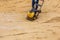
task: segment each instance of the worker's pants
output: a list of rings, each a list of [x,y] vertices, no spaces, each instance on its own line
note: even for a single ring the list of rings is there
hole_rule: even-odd
[[[32,0],[32,9],[35,8],[37,11],[38,5],[35,4],[38,4],[39,0],[36,0],[36,3],[35,0]],[[35,8],[35,5],[36,5],[36,8]]]

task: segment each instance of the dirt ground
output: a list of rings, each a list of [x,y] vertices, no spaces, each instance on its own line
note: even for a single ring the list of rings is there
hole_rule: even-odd
[[[28,12],[31,8],[31,0],[0,0],[0,40],[60,40],[60,0],[45,0],[44,3],[43,7],[42,8],[42,14],[41,12],[37,20],[33,21],[30,21],[26,19],[26,16]]]

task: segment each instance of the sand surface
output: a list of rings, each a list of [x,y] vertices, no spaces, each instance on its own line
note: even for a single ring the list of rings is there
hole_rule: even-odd
[[[31,8],[31,0],[0,0],[0,40],[60,40],[60,0],[45,0],[44,4],[42,8],[42,12],[39,16],[37,20],[33,21],[26,20],[26,16],[28,12]]]

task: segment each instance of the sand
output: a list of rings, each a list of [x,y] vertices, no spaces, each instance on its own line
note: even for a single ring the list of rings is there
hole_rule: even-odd
[[[34,21],[30,21],[26,19],[26,16],[28,12],[31,8],[31,0],[0,0],[0,40],[60,40],[60,0],[45,0],[44,4],[42,8],[42,13],[39,13],[41,14],[37,17],[39,18]]]

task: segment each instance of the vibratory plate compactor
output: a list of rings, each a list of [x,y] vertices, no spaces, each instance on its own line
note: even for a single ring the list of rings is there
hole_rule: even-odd
[[[27,14],[27,19],[31,21],[32,21],[38,18],[39,13],[41,13],[41,8],[43,4],[44,0],[42,2],[42,4],[36,4],[35,2],[34,8],[30,10]],[[38,6],[38,9],[35,8]]]

